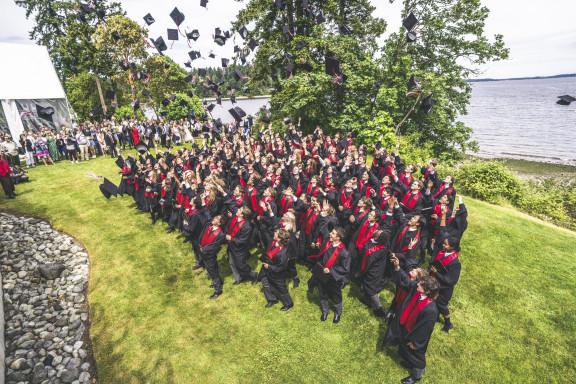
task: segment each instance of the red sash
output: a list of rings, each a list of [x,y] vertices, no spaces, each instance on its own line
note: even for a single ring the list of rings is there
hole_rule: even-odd
[[[421,194],[419,190],[415,195],[410,191],[408,192],[407,192],[402,200],[402,204],[405,206],[410,210],[414,208],[414,206],[418,200],[421,196]]]
[[[416,303],[421,296],[421,292],[416,292],[412,298],[410,302],[403,312],[400,318],[400,325],[406,325],[406,329],[410,332],[413,328],[416,323],[419,312],[426,306],[432,302],[432,300],[428,298],[422,299],[417,305]]]
[[[308,208],[306,215],[307,219],[305,230],[306,235],[310,235],[311,233],[312,227],[315,220],[319,213],[316,211],[312,212],[312,214],[310,217],[310,211],[314,208]]]
[[[369,229],[370,224],[367,220],[362,226],[358,237],[356,241],[356,248],[360,250],[364,247],[367,242],[371,239],[374,233],[377,229],[378,227],[378,223],[372,223],[371,227]]]
[[[231,200],[237,204],[238,206],[242,206],[241,205],[243,201],[244,196],[236,197],[238,196],[233,196]]]
[[[365,251],[361,267],[360,272],[364,271],[365,267],[366,269],[367,260],[368,256],[372,253],[385,248],[385,245],[379,244],[378,244],[373,247]]]
[[[184,197],[179,190],[176,194],[176,199],[178,203],[178,205],[182,205],[183,203]]]
[[[343,190],[341,193],[341,197],[342,205],[346,208],[352,208],[351,201],[352,201],[353,191],[350,192],[350,195],[347,199],[345,194],[347,190]]]
[[[334,163],[337,162],[337,155],[335,154],[329,154],[328,158],[329,158],[330,161]]]
[[[298,184],[296,190],[296,196],[300,196],[300,195],[302,191],[301,185],[300,182],[300,177],[298,180]]]
[[[360,191],[361,192],[364,186],[365,185],[367,184],[368,186],[364,195],[368,197],[370,197],[370,192],[372,188],[370,185],[361,180],[359,183],[359,187]]]
[[[191,214],[199,210],[195,208],[194,209],[190,209],[187,215],[188,219],[189,218]]]
[[[234,238],[241,227],[245,221],[246,220],[242,220],[238,221],[237,215],[236,217],[235,215],[231,222],[229,232],[228,230],[228,235]]]
[[[244,187],[246,187],[246,183],[242,177],[240,173],[238,175],[240,182],[240,184]]]
[[[285,247],[282,246],[278,246],[274,249],[271,248],[277,243],[275,242],[277,241],[273,240],[268,250],[267,255],[270,260],[273,260],[277,253]]]
[[[370,211],[364,210],[358,217],[358,218],[362,218],[363,216],[369,212]],[[354,215],[356,215],[360,208],[358,207],[357,207],[354,212]]]
[[[409,228],[409,225],[407,225],[403,230],[397,240],[396,245],[397,246],[398,246],[408,228]],[[416,241],[417,243],[419,239],[420,229],[418,229],[417,232],[416,236],[414,238]],[[409,249],[408,248],[409,245],[407,245],[401,249],[400,252],[404,252]]]
[[[432,261],[439,260],[443,266],[445,267],[452,261],[459,256],[457,252],[453,252],[452,254],[445,258],[441,260],[440,259],[443,257],[446,252],[445,250],[441,250],[437,255]],[[429,274],[431,275],[430,276],[434,277],[436,273],[433,272]]]
[[[396,295],[394,300],[396,304],[396,310],[399,310],[402,304],[402,303],[407,295],[407,292],[405,291],[398,285],[398,287]],[[409,274],[408,277],[409,278],[412,280],[413,280],[411,276]]]
[[[256,189],[254,186],[252,190],[250,193],[250,199],[252,207],[252,210],[257,211],[260,207],[258,206],[256,194]]]
[[[258,204],[257,207],[258,216],[263,216],[264,212],[264,208],[259,205],[261,204]],[[264,206],[265,205],[273,199],[270,197],[266,198],[261,199],[261,202],[264,202]]]
[[[387,206],[389,201],[390,200],[392,196],[390,196],[386,198],[383,198],[380,204],[380,208],[383,209],[385,209],[385,206]]]
[[[289,207],[293,202],[292,198],[287,201],[286,202],[286,197],[284,194],[281,199],[281,213],[282,215],[288,211]]]
[[[336,248],[331,256],[327,262],[325,266],[325,268],[329,268],[333,266],[338,256],[341,249],[344,248],[344,244],[341,242]],[[308,256],[313,258],[322,256],[326,251],[332,245],[331,241],[328,241],[324,246],[320,253],[318,255]]]
[[[390,163],[387,167],[386,171],[386,175],[390,176],[392,173],[393,168],[394,170],[394,163]]]
[[[408,186],[412,183],[413,179],[412,175],[410,174],[407,175],[405,172],[401,174],[399,179],[404,185]]]
[[[221,231],[219,227],[212,231],[212,225],[210,228],[206,230],[202,238],[201,243],[201,247],[203,247],[212,243],[216,237]]]
[[[311,184],[309,184],[307,188],[307,192],[309,195],[311,194],[315,196],[317,196],[319,191],[318,190],[318,186],[314,186]],[[313,190],[311,189],[314,188]]]
[[[446,184],[442,184],[439,189],[437,193],[433,195],[433,198],[437,198],[437,196],[441,194],[444,189],[445,185]],[[452,193],[453,189],[452,187],[449,187],[445,194],[446,195],[450,195]]]
[[[161,191],[161,197],[164,197],[166,194],[166,190],[162,188]]]

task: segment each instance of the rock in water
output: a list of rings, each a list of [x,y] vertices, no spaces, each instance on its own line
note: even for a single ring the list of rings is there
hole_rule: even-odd
[[[60,276],[60,274],[67,268],[63,265],[58,263],[46,263],[48,264],[43,264],[38,267],[38,271],[42,277],[43,277],[47,280],[51,280],[55,279]]]

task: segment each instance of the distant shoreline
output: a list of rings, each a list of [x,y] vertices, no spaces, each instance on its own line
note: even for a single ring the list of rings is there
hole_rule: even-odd
[[[547,76],[524,77],[515,78],[511,78],[495,79],[491,78],[477,79],[466,79],[465,81],[470,83],[477,82],[490,82],[499,81],[522,80],[527,80],[546,79],[561,78],[565,78],[576,77],[576,74],[559,74],[561,75]]]

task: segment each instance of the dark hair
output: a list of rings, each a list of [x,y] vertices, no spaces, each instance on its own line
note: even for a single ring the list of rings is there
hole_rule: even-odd
[[[448,243],[456,252],[460,252],[460,240],[456,237],[449,237],[446,239]]]
[[[420,286],[421,286],[424,291],[424,294],[429,298],[433,300],[437,297],[439,289],[439,284],[435,277],[428,276],[423,276],[419,281]]]
[[[346,233],[344,229],[340,227],[335,227],[334,230],[337,234],[339,237],[341,241],[345,239]]]
[[[282,228],[281,227],[278,231],[278,242],[280,246],[285,246],[289,244],[290,242],[290,234],[286,229]]]
[[[378,236],[379,237],[375,238],[376,242],[379,244],[387,244],[389,240],[389,233],[386,231],[381,231]]]
[[[381,223],[383,215],[383,212],[381,210],[377,209],[374,212],[376,219],[375,221],[378,223]]]

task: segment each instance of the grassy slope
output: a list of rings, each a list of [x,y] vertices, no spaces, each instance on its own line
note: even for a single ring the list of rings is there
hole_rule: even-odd
[[[33,182],[16,187],[20,196],[15,200],[0,199],[0,207],[48,219],[55,228],[70,233],[86,245],[92,261],[89,294],[94,350],[101,383],[188,383],[317,382],[394,383],[408,374],[399,365],[396,351],[378,349],[386,326],[370,314],[356,299],[359,293],[355,285],[344,290],[344,314],[340,324],[320,323],[317,291],[307,298],[305,282],[309,275],[301,266],[299,270],[304,285],[291,290],[296,307],[287,313],[279,312],[279,306],[264,310],[265,300],[260,286],[232,286],[233,279],[227,261],[220,262],[225,294],[216,300],[207,300],[212,291],[203,273],[192,272],[193,258],[190,245],[184,245],[162,225],[150,226],[149,216],[135,211],[130,198],[106,199],[98,192],[97,181],[83,176],[89,170],[117,182],[116,167],[109,158],[74,165],[64,162],[49,168],[39,167],[29,172]],[[540,222],[514,210],[466,199],[470,215],[470,226],[464,237],[462,254],[463,272],[451,305],[455,327],[447,336],[437,326],[429,347],[426,381],[432,383],[542,382],[554,378],[559,381],[576,382],[576,296],[575,234]],[[387,307],[393,295],[390,288],[379,295]]]

